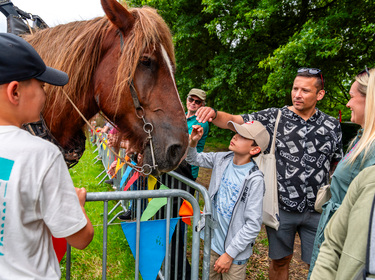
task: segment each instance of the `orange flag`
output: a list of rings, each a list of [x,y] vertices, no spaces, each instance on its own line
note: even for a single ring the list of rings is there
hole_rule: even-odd
[[[121,162],[120,158],[119,160],[118,158],[117,163],[114,177],[118,172],[121,168],[122,168],[125,163],[126,162]]]
[[[186,200],[184,200],[180,208],[179,212],[179,216],[183,217],[182,218],[182,221],[188,225],[192,226],[191,225],[191,216],[193,216],[193,209],[191,203]]]

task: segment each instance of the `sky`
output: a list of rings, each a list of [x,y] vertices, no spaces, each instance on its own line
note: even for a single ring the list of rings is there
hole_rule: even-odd
[[[37,15],[46,22],[48,26],[52,27],[57,25],[79,20],[88,20],[100,16],[104,16],[104,12],[102,8],[99,0],[11,0],[12,3],[20,9],[30,14]],[[0,11],[0,32],[6,32],[6,18]]]

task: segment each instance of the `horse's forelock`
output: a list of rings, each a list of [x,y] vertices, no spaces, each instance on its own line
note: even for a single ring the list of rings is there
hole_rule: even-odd
[[[146,6],[141,8],[134,8],[129,11],[138,19],[138,26],[135,27],[135,30],[140,34],[144,34],[145,43],[146,42],[152,45],[159,43],[163,45],[167,52],[172,62],[175,63],[174,49],[173,45],[172,36],[170,30],[165,22],[155,9]]]
[[[121,93],[129,91],[129,85],[133,77],[140,58],[145,51],[160,47],[162,44],[173,64],[175,63],[175,58],[172,37],[170,30],[156,10],[150,7],[143,7],[141,8],[133,8],[128,11],[134,16],[135,20],[133,28],[125,37],[117,73],[116,84],[114,88],[114,93],[117,93],[117,104],[120,104]]]

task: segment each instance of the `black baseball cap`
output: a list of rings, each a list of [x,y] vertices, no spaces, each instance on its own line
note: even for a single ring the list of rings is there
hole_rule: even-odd
[[[7,33],[0,33],[0,84],[4,84],[13,81],[25,81],[33,78],[57,86],[62,86],[68,83],[69,79],[68,75],[64,72],[46,66],[42,59],[34,48],[30,44],[20,37],[16,35]]]

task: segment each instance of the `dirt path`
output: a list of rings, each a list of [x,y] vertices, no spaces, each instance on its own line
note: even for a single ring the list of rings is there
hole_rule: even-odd
[[[263,225],[261,231],[258,237],[256,243],[253,250],[253,254],[250,259],[247,269],[247,276],[246,280],[262,280],[268,279],[268,272],[269,264],[270,260],[268,256],[268,242],[265,228]],[[300,240],[297,234],[295,242],[294,255],[290,267],[290,280],[301,280],[307,278],[308,268],[306,264],[301,260],[301,253]],[[209,183],[211,175],[211,170],[204,168],[200,168],[199,173],[199,177],[197,178],[197,182],[208,188]]]

